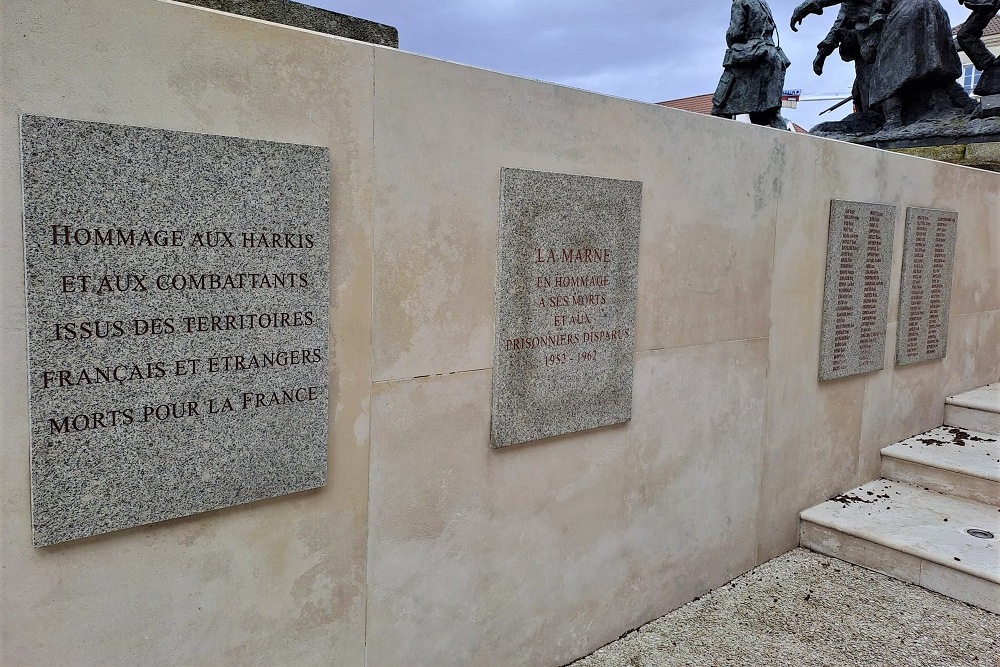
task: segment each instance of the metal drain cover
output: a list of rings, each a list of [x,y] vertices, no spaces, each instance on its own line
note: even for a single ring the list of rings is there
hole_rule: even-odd
[[[966,532],[973,537],[981,539],[986,539],[988,540],[995,539],[995,535],[991,532],[985,530],[977,529],[968,529]]]

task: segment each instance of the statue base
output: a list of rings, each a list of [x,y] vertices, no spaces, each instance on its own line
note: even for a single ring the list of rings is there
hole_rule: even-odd
[[[973,92],[979,96],[987,96],[1000,94],[1000,61],[995,61],[982,72],[979,80]]]
[[[997,95],[984,98],[982,117],[974,117],[966,113],[957,113],[945,117],[925,120],[894,128],[881,128],[861,127],[856,124],[844,126],[839,123],[824,123],[813,128],[809,134],[878,148],[891,149],[974,144],[1000,142],[1000,110],[994,111],[997,106]]]
[[[1000,116],[1000,94],[994,94],[983,96],[980,101],[980,105],[977,110],[976,115],[981,118],[990,118]]]

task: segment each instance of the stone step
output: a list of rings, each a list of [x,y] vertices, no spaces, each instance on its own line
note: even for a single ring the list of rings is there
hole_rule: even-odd
[[[801,513],[800,544],[809,549],[877,571],[993,612],[1000,614],[1000,508],[943,494],[897,481],[881,479],[862,486]],[[973,536],[968,530],[983,531],[983,538]]]
[[[958,395],[950,397],[946,399],[944,424],[1000,436],[1000,383],[996,383]]]
[[[957,427],[943,426],[882,449],[881,469],[883,477],[974,501],[1000,506],[1000,436],[968,431]]]

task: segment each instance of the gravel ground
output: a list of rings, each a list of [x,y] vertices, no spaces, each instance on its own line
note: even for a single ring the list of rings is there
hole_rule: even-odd
[[[621,639],[572,664],[576,667],[710,666],[851,667],[1000,667],[1000,617],[979,609],[847,563],[799,548],[759,567],[724,586],[628,634]]]

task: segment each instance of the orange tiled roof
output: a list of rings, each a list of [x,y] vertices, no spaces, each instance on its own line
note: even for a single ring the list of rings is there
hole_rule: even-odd
[[[713,106],[713,94],[706,94],[702,95],[694,96],[673,100],[669,100],[656,103],[658,105],[708,115],[710,114]],[[795,132],[802,133],[808,133],[808,131],[795,123],[791,123]]]
[[[713,106],[713,94],[707,94],[665,101],[657,103],[658,105],[673,108],[704,114],[710,114]]]
[[[993,18],[987,26],[983,33],[984,37],[1000,34],[1000,15]],[[953,34],[957,34],[958,30],[965,24],[963,23],[953,27]]]

